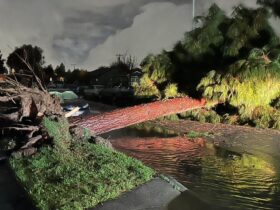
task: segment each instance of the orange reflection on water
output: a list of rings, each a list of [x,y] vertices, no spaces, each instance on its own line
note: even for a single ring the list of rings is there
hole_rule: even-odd
[[[201,147],[205,146],[205,140],[201,138],[198,138],[190,140],[188,138],[184,137],[172,137],[168,138],[152,137],[145,138],[141,137],[122,137],[115,139],[111,140],[111,142],[116,149],[124,150],[130,150],[134,151],[141,150],[141,151],[149,149],[150,150],[155,150],[166,151],[175,152],[173,151],[180,152],[191,152],[196,151]]]
[[[184,176],[191,168],[192,172],[194,171],[201,171],[200,162],[205,150],[203,148],[206,142],[201,138],[194,139],[190,140],[185,137],[172,137],[168,138],[154,137],[142,138],[144,137],[129,137],[122,137],[115,139],[111,140],[111,142],[116,149],[142,161],[156,170],[162,173],[177,176]]]

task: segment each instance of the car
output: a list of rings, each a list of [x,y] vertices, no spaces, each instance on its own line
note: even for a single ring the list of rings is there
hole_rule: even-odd
[[[90,107],[88,103],[86,101],[78,99],[74,99],[76,100],[68,100],[63,103],[62,102],[63,111],[65,112],[69,112],[73,110],[73,109],[77,107],[80,109],[72,115],[73,117],[76,116],[84,116],[90,114]]]

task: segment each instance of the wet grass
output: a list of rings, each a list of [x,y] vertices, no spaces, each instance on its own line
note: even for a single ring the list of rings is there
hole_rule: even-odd
[[[117,197],[122,193],[148,181],[153,177],[155,172],[151,169],[145,166],[139,161],[100,145],[93,144],[88,141],[79,141],[70,135],[67,122],[63,120],[57,122],[45,119],[44,125],[54,140],[54,145],[42,148],[35,156],[29,157],[14,158],[10,160],[11,165],[20,181],[31,196],[39,209],[83,209],[93,207],[100,203]],[[85,131],[85,138],[87,136]]]

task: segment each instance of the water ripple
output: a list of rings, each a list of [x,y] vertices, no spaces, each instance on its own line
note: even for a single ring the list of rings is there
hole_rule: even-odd
[[[202,139],[198,139],[191,141],[182,137],[173,137],[169,138],[151,137],[145,138],[125,136],[110,140],[114,147],[119,150],[142,161],[160,172],[173,176],[202,198],[210,203],[217,204],[223,208],[238,209],[280,209],[280,186],[279,171],[270,163],[254,156],[236,154],[216,148],[212,145],[207,145]]]

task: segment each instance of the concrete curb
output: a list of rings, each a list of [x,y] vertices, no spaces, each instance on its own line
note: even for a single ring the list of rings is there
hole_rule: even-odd
[[[164,175],[160,175],[159,177],[156,177],[150,181],[136,188],[131,191],[125,193],[115,200],[107,201],[105,203],[101,204],[91,210],[168,210],[176,210],[211,209],[211,206],[208,205],[193,194],[185,187],[172,177],[168,177]]]

